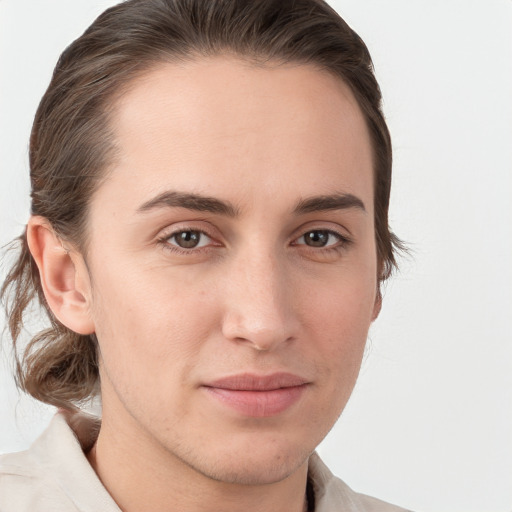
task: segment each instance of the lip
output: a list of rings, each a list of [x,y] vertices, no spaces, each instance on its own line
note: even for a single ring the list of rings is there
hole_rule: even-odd
[[[308,386],[308,381],[300,376],[288,373],[281,372],[268,375],[259,375],[247,373],[220,378],[202,386],[209,396],[222,404],[243,415],[253,417],[265,417],[277,415],[287,410],[299,400]]]

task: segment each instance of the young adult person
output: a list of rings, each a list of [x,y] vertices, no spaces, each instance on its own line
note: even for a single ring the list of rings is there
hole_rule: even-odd
[[[356,381],[368,332],[381,307],[380,285],[395,265],[394,250],[400,243],[389,230],[387,216],[391,177],[391,146],[368,51],[362,41],[329,6],[320,0],[130,0],[106,11],[62,55],[35,117],[30,144],[32,215],[20,240],[20,254],[2,289],[15,347],[30,303],[37,300],[48,314],[49,328],[35,336],[19,357],[17,378],[21,388],[40,400],[60,408],[49,427],[27,452],[0,457],[0,508],[1,512],[38,511],[318,511],[398,511],[396,507],[354,492],[329,472],[314,451],[342,412]],[[80,412],[79,406],[98,393],[102,404],[101,421]]]

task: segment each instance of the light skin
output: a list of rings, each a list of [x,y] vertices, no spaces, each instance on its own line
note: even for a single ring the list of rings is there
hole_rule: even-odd
[[[111,122],[119,152],[111,172],[91,199],[88,227],[88,253],[85,257],[57,237],[42,217],[31,218],[28,231],[29,246],[39,267],[47,301],[61,323],[82,334],[96,333],[99,342],[103,421],[98,440],[88,459],[123,511],[303,511],[308,458],[333,425],[350,397],[359,370],[368,331],[380,308],[373,212],[372,151],[364,119],[349,88],[339,79],[308,65],[274,64],[258,67],[234,57],[219,56],[180,63],[162,64],[138,79],[119,101]],[[302,380],[284,400],[254,392],[240,407],[233,391],[225,401],[214,384],[220,379],[242,374],[258,378],[285,372]]]

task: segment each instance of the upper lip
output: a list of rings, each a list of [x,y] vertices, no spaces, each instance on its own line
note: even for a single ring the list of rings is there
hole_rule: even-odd
[[[300,386],[308,383],[307,379],[287,372],[280,372],[267,375],[261,375],[246,373],[223,377],[204,384],[207,387],[231,390],[246,391],[268,391],[283,388]]]

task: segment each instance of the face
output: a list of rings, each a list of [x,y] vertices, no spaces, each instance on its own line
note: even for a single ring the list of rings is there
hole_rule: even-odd
[[[359,108],[348,88],[339,79],[307,65],[256,66],[227,56],[176,64],[163,64],[137,81],[119,101],[112,123],[119,154],[111,173],[93,197],[90,208],[88,265],[90,313],[99,342],[104,421],[145,445],[148,450],[180,462],[207,477],[227,482],[266,483],[281,480],[301,467],[338,418],[355,384],[370,324],[378,313],[377,268],[373,216],[372,158],[369,137]]]

